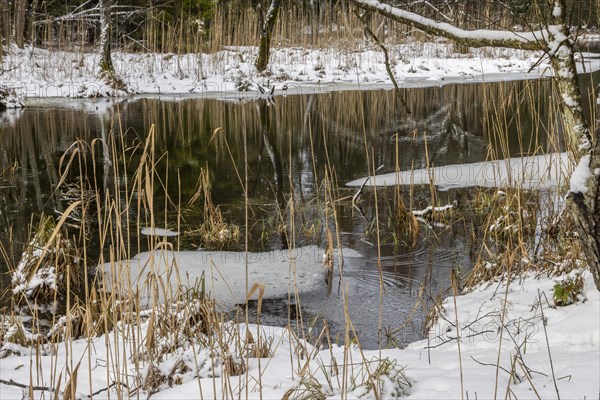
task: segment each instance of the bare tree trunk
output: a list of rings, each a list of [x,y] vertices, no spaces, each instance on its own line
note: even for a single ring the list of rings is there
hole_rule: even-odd
[[[27,19],[25,34],[29,39],[31,44],[35,46],[36,42],[35,32],[34,27],[34,22],[35,22],[33,17],[38,9],[38,5],[39,1],[37,0],[32,0],[29,12],[28,11],[29,16]]]
[[[110,32],[111,28],[111,0],[100,0],[100,36],[101,56],[100,63],[101,73],[108,76],[114,76],[114,69],[112,61],[111,52]]]
[[[600,290],[600,141],[597,134],[594,145],[588,122],[584,118],[573,47],[575,43],[570,36],[565,14],[567,9],[565,0],[555,0],[551,10],[550,23],[545,29],[535,32],[520,32],[479,30],[471,31],[460,29],[448,24],[441,23],[378,1],[352,0],[360,8],[378,12],[398,22],[411,25],[433,35],[445,37],[467,46],[476,47],[491,46],[533,50],[537,49],[544,50],[549,56],[561,101],[563,127],[568,150],[572,153],[579,164],[571,180],[571,190],[569,194],[569,208],[575,222],[580,242],[597,288]],[[578,184],[573,184],[574,179]]]
[[[258,71],[262,72],[262,71],[266,70],[268,65],[270,52],[270,47],[272,32],[279,13],[281,2],[280,0],[272,0],[270,5],[264,17],[260,38],[258,58],[255,65]]]
[[[1,29],[0,34],[4,40],[4,44],[8,47],[11,41],[11,13],[9,4],[7,0],[0,0],[0,19]]]
[[[26,22],[27,10],[27,6],[28,0],[17,0],[15,4],[15,11],[14,15],[15,19],[14,26],[14,32],[15,42],[19,48],[24,48],[24,41]]]
[[[552,16],[552,21],[554,25],[549,27],[550,35],[549,49],[548,53],[554,72],[554,78],[557,84],[558,91],[562,98],[562,119],[566,142],[568,150],[580,161],[572,180],[583,180],[583,186],[571,184],[571,189],[568,196],[568,206],[575,222],[577,234],[591,272],[594,278],[596,287],[600,290],[600,141],[598,137],[600,132],[597,132],[594,145],[588,122],[584,119],[580,87],[578,83],[576,65],[574,58],[574,42],[569,36],[569,30],[563,13],[567,10],[565,0],[556,0]]]

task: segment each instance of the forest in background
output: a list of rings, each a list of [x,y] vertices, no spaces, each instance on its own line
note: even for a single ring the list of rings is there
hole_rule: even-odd
[[[115,49],[132,52],[175,53],[214,52],[225,46],[257,45],[269,0],[128,0],[111,2],[111,41]],[[0,0],[0,32],[4,46],[14,45],[21,47],[29,45],[48,49],[85,51],[93,49],[100,41],[100,2],[89,0],[72,1]],[[351,46],[364,38],[363,22],[353,13],[355,7],[347,0],[282,0],[280,13],[273,31],[272,46],[337,47]],[[513,0],[502,1],[456,0],[405,1],[394,2],[404,8],[422,15],[466,29],[496,29],[533,30],[548,23],[550,5],[545,1]],[[568,0],[570,26],[583,32],[596,31],[600,17],[600,2],[593,0]],[[367,14],[364,18],[381,40],[388,42],[401,42],[411,37],[423,40],[433,38],[403,25],[395,24],[376,14]]]

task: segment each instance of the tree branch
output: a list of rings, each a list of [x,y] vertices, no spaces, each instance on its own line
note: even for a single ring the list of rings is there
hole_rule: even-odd
[[[547,44],[546,42],[549,35],[547,30],[542,30],[531,32],[522,32],[487,30],[483,29],[473,30],[463,30],[451,24],[437,21],[427,18],[415,13],[374,0],[351,0],[360,8],[376,12],[397,22],[412,26],[430,34],[447,38],[469,47],[502,47],[529,50],[547,50]]]
[[[6,380],[0,379],[0,384],[6,384],[4,385],[14,386],[25,389],[30,389],[36,391],[48,391],[52,393],[56,392],[55,388],[43,386],[32,386],[19,383],[11,379],[10,380]]]

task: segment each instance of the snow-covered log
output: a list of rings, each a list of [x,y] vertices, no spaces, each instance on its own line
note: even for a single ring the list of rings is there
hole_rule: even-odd
[[[352,0],[358,7],[368,10],[376,12],[398,22],[412,26],[417,29],[424,31],[433,35],[447,38],[470,47],[505,47],[529,50],[544,50],[543,42],[547,36],[547,30],[543,30],[528,32],[521,32],[490,30],[481,29],[475,30],[464,30],[445,22],[438,22],[415,13],[375,0]]]

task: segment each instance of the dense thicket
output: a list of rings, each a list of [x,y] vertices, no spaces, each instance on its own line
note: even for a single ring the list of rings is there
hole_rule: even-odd
[[[269,4],[267,0],[122,0],[113,2],[112,11],[113,28],[111,34],[112,42],[122,50],[132,51],[182,52],[211,51],[225,45],[257,45],[265,11]],[[50,48],[71,48],[97,45],[100,37],[98,0],[47,1],[35,0],[0,0],[0,34],[5,45],[13,43],[21,47],[27,44]],[[354,16],[347,0],[282,0],[281,12],[273,32],[273,44],[325,46],[333,42],[342,44],[361,39],[363,34],[361,22]],[[549,7],[545,0],[506,0],[502,1],[482,0],[399,0],[396,4],[429,17],[465,28],[511,28],[521,26],[527,30],[544,23],[549,13],[543,10]],[[600,2],[596,0],[569,0],[569,16],[573,26],[597,28],[600,17]],[[368,19],[384,40],[403,40],[409,28],[392,26],[378,16],[372,15]]]

